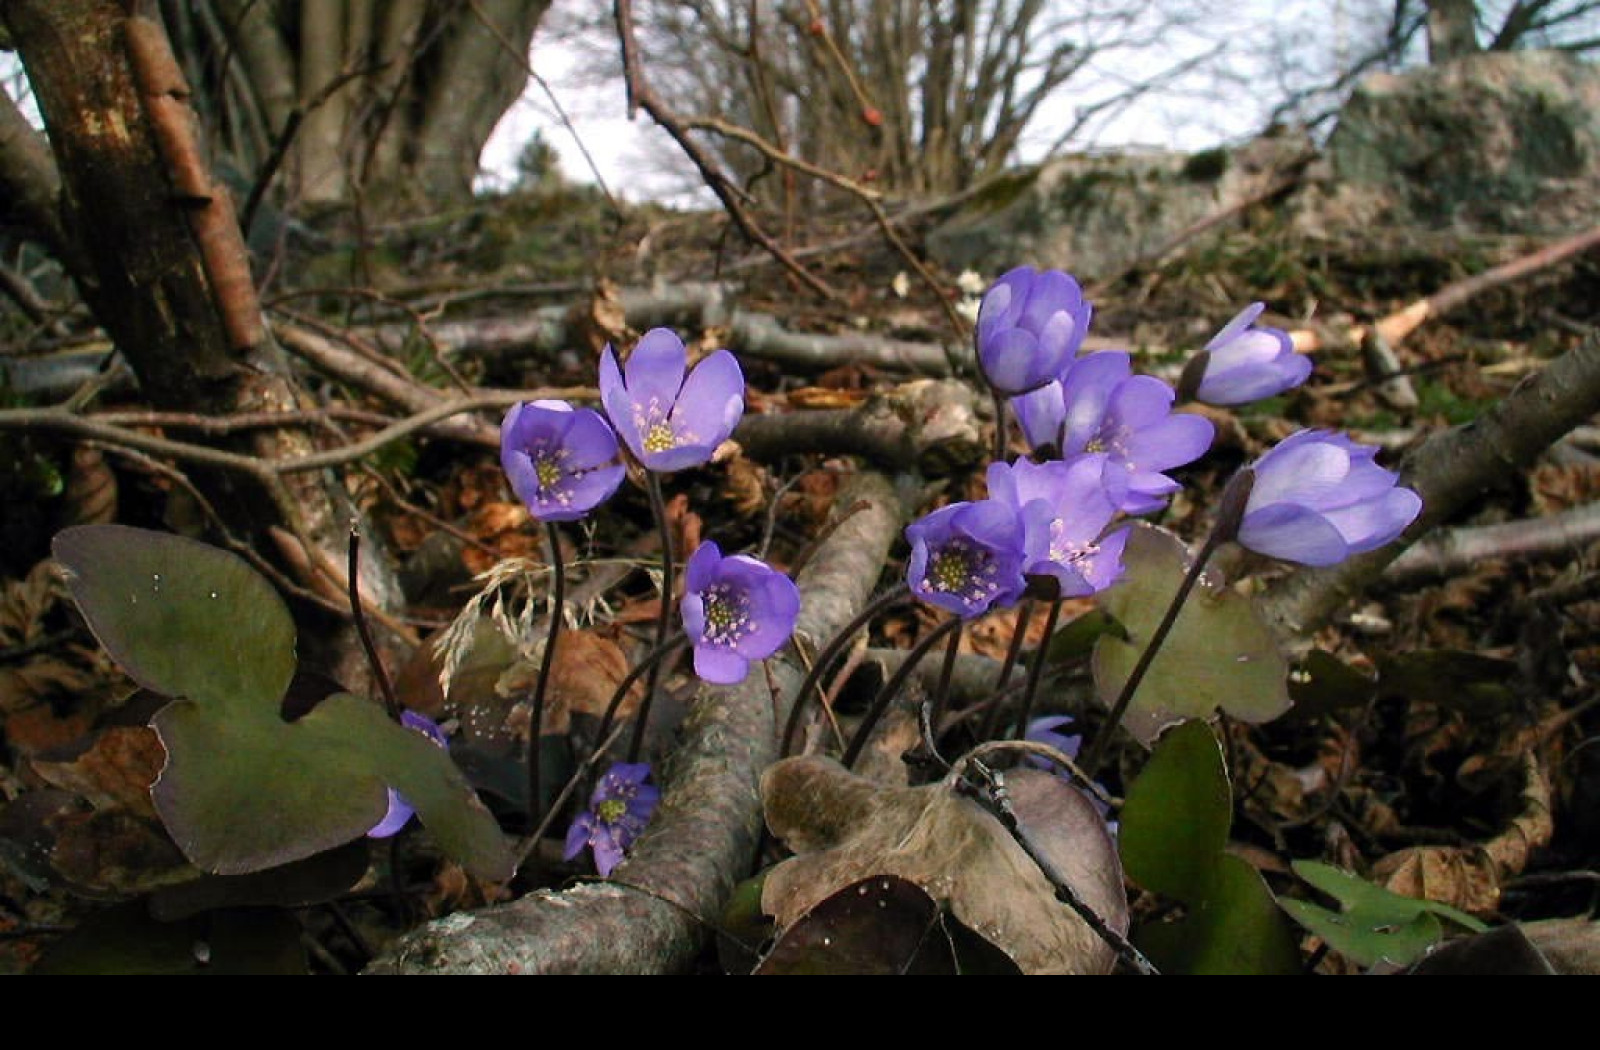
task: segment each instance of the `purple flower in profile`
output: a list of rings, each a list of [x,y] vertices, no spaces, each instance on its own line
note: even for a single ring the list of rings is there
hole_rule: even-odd
[[[669,329],[658,328],[645,333],[621,370],[609,344],[600,360],[599,389],[610,422],[636,458],[650,471],[670,472],[706,463],[719,445],[731,435],[743,412],[744,379],[736,359],[728,350],[717,350],[687,372],[687,354],[682,340]]]
[[[1053,447],[1064,457],[1085,452],[1103,452],[1108,456],[1102,477],[1108,495],[1120,510],[1133,515],[1161,508],[1167,496],[1181,486],[1161,472],[1193,462],[1209,450],[1215,427],[1202,416],[1170,411],[1175,395],[1171,387],[1155,377],[1132,374],[1130,355],[1120,351],[1101,351],[1076,360],[1064,378],[1010,401],[1033,448]]]
[[[388,788],[388,808],[384,817],[367,832],[367,837],[377,839],[388,838],[398,833],[409,821],[416,810],[396,789]],[[402,725],[426,736],[439,747],[447,747],[444,732],[428,717],[414,711],[403,711],[401,718]]]
[[[693,643],[694,665],[698,677],[713,684],[734,685],[745,678],[751,662],[769,657],[788,640],[794,629],[800,608],[800,594],[793,580],[757,559],[743,555],[723,556],[716,542],[704,541],[687,561],[684,597],[680,606],[685,629]]]
[[[1264,304],[1258,302],[1246,307],[1211,340],[1189,368],[1200,372],[1194,392],[1198,399],[1214,405],[1239,405],[1276,395],[1301,384],[1312,372],[1312,364],[1309,357],[1296,353],[1289,335],[1280,329],[1253,324],[1264,310]]]
[[[1421,498],[1411,489],[1397,487],[1397,475],[1375,464],[1376,447],[1361,445],[1340,434],[1318,430],[1301,430],[1268,451],[1253,467],[1254,476],[1236,538],[1242,546],[1265,555],[1312,566],[1335,565],[1353,554],[1371,550],[1392,541],[1417,518],[1422,508]]]
[[[565,401],[541,400],[512,405],[501,426],[501,462],[513,490],[536,520],[551,522],[573,521],[583,517],[615,492],[625,475],[615,434],[599,413],[591,409],[575,409]]]
[[[589,808],[575,819],[566,836],[564,856],[568,861],[574,858],[587,846],[591,848],[598,873],[605,878],[620,863],[629,847],[646,826],[660,798],[660,789],[644,782],[650,774],[650,764],[614,763],[602,777],[591,795]]]
[[[989,383],[1002,394],[1020,395],[1064,373],[1072,363],[1087,333],[1093,311],[1074,278],[1058,270],[1037,271],[1026,266],[1009,271],[992,286],[981,301],[975,336],[979,363]]]
[[[996,605],[1007,606],[1019,599],[1026,585],[1022,570],[1026,560],[1022,522],[1014,508],[993,498],[975,502],[957,503],[935,510],[907,527],[906,535],[912,546],[907,577],[911,590],[921,599],[971,620]]]
[[[1102,479],[1108,457],[1103,453],[1085,453],[1066,461],[1049,461],[1038,465],[1024,458],[1010,464],[995,462],[987,469],[989,496],[1015,509],[1023,525],[1024,574],[1054,577],[1060,597],[1084,597],[1109,587],[1122,573],[1121,557],[1129,532],[1125,528],[1101,538],[1118,510],[1106,494]]]

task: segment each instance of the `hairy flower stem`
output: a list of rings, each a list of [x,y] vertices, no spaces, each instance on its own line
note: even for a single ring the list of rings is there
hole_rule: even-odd
[[[1055,630],[1064,601],[1059,597],[1052,601],[1047,616],[1041,641],[1029,666],[1028,676],[1017,723],[1017,735],[1019,739],[1025,736],[1033,711],[1044,667],[1048,662],[1048,643]]]
[[[654,648],[621,679],[603,715],[596,739],[606,742],[597,746],[596,758],[601,748],[609,747],[608,734],[627,693],[642,675],[655,668],[685,645],[688,640],[686,633],[679,630],[664,642]]]
[[[994,687],[994,698],[985,719],[980,736],[982,740],[994,739],[999,729],[1001,712],[1005,706],[1001,699],[1020,656],[1022,646],[1035,604],[1034,600],[1027,600],[1021,605],[1007,651]]]
[[[655,642],[658,648],[664,645],[670,630],[674,584],[675,562],[671,532],[658,474],[646,470],[647,489],[653,515],[658,525],[661,546],[662,574],[661,602]],[[650,711],[658,688],[661,661],[651,665],[646,682],[644,698],[640,706],[628,751],[628,763],[638,763]]]
[[[1120,723],[1134,695],[1172,628],[1187,598],[1202,576],[1204,568],[1211,556],[1226,538],[1221,528],[1214,528],[1189,569],[1162,619],[1140,656],[1109,714],[1080,764],[1085,773],[1093,777],[1107,751],[1112,734]]]
[[[386,669],[378,654],[369,629],[360,592],[359,560],[360,536],[358,529],[352,524],[349,534],[347,562],[347,586],[352,618],[360,641],[384,701],[387,713],[394,722],[401,723],[402,709]]]
[[[545,522],[545,531],[548,563],[552,574],[550,601],[550,622],[534,690],[526,756],[526,769],[528,780],[528,827],[539,826],[542,805],[540,746],[547,688],[565,610],[565,574],[558,527],[552,522]]]
[[[959,617],[952,617],[933,631],[913,648],[881,690],[853,736],[841,760],[845,768],[852,768],[879,721],[923,658],[947,635],[958,631],[963,622]]]
[[[869,602],[857,615],[835,634],[815,657],[805,678],[796,692],[783,735],[779,742],[778,758],[786,756],[799,726],[806,702],[817,687],[822,677],[859,631],[878,615],[904,599],[909,592],[909,586],[903,582],[890,588]]]
[[[992,462],[1006,462],[1007,442],[1006,399],[997,389],[990,387],[990,391],[995,411],[995,431]]]
[[[930,721],[936,728],[943,717],[962,633],[959,629],[950,634],[940,672],[933,694],[929,701],[931,706]]]

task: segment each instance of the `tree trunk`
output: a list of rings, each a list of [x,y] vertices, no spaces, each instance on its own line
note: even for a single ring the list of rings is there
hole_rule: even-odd
[[[231,200],[207,168],[187,90],[159,21],[127,15],[115,0],[9,0],[0,9],[44,114],[61,188],[60,213],[68,249],[63,258],[95,316],[123,353],[149,399],[160,408],[214,414],[303,408],[283,355],[264,328]],[[311,560],[340,565],[351,511],[336,478],[309,473],[291,476],[267,494],[237,490],[230,478],[196,477],[243,534],[257,534],[277,521],[287,524],[311,542]],[[239,450],[273,458],[292,458],[316,451],[303,431],[259,431]],[[392,573],[379,557],[370,557],[363,578],[376,605],[388,605],[400,594]]]
[[[1428,0],[1427,35],[1430,64],[1438,65],[1480,51],[1476,35],[1476,0]]]

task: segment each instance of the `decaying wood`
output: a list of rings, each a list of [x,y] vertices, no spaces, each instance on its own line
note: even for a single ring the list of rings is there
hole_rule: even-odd
[[[766,662],[778,694],[769,693],[766,676],[754,671],[739,687],[702,687],[665,778],[663,798],[648,829],[610,881],[586,884],[561,892],[541,891],[508,904],[444,918],[406,936],[372,963],[369,973],[672,972],[692,961],[710,930],[697,916],[715,917],[737,881],[747,875],[761,830],[758,776],[776,757],[776,726],[781,725],[806,670],[790,648]],[[902,522],[902,511],[888,482],[869,473],[840,493],[839,506],[867,503],[843,522],[801,572],[802,612],[796,636],[813,649],[846,622],[867,599]]]
[[[1373,326],[1386,344],[1392,347],[1403,341],[1425,322],[1439,317],[1460,306],[1481,293],[1535,274],[1600,245],[1600,227],[1596,227],[1479,274],[1448,285],[1436,292],[1378,320]],[[1311,353],[1325,348],[1330,344],[1327,336],[1316,328],[1294,330],[1290,335],[1298,352]],[[1345,337],[1358,345],[1366,338],[1368,326],[1359,325],[1350,329]]]

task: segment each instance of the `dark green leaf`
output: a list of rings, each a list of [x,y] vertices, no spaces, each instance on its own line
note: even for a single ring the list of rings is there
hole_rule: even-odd
[[[65,529],[54,540],[53,553],[68,571],[67,585],[94,633],[120,667],[144,687],[171,697],[235,697],[245,702],[278,703],[295,669],[295,630],[287,610],[274,588],[242,559],[217,548],[169,534],[114,525],[91,525]]]
[[[1297,973],[1300,956],[1289,928],[1259,874],[1244,861],[1226,852],[1232,816],[1232,793],[1220,745],[1208,724],[1192,719],[1163,733],[1150,759],[1133,784],[1120,815],[1119,845],[1124,869],[1137,884],[1185,903],[1186,911],[1178,921],[1147,923],[1135,932],[1134,939],[1164,973]]]
[[[1260,724],[1288,710],[1287,668],[1273,636],[1248,599],[1227,587],[1212,587],[1203,581],[1191,593],[1129,707],[1122,725],[1147,746],[1164,726],[1189,717],[1208,717],[1218,708],[1243,721]],[[1098,696],[1108,708],[1112,706],[1178,591],[1189,564],[1187,548],[1171,533],[1140,523],[1135,525],[1124,553],[1125,574],[1116,585],[1100,594],[1100,605],[1127,630],[1127,640],[1105,633],[1096,642],[1092,664]]]
[[[1297,875],[1341,904],[1337,913],[1310,902],[1286,900],[1278,902],[1294,920],[1359,965],[1372,966],[1382,962],[1403,966],[1418,959],[1444,936],[1439,919],[1444,918],[1476,933],[1488,928],[1476,919],[1448,905],[1399,895],[1325,863],[1298,860],[1292,866]]]
[[[1309,718],[1364,706],[1375,693],[1374,680],[1324,650],[1311,650],[1289,676],[1289,692],[1297,714],[1302,717]]]
[[[178,922],[160,922],[151,917],[142,901],[129,901],[93,915],[53,945],[31,972],[54,975],[95,975],[118,974],[145,975],[294,975],[308,972],[298,923],[284,912],[260,909],[223,911]]]
[[[1190,903],[1203,897],[1213,865],[1226,846],[1232,815],[1232,794],[1219,743],[1207,723],[1195,719],[1176,726],[1162,736],[1151,757],[1131,787],[1119,817],[1119,847],[1124,870],[1131,879],[1147,889]]]
[[[350,891],[367,874],[370,858],[369,840],[362,838],[326,852],[283,866],[242,875],[205,877],[156,890],[150,897],[150,913],[160,921],[174,921],[223,907],[258,906],[301,907],[334,899]]]
[[[1554,975],[1556,971],[1549,960],[1528,938],[1519,924],[1511,923],[1479,934],[1453,939],[1427,955],[1407,972],[1414,975]]]

